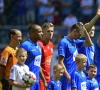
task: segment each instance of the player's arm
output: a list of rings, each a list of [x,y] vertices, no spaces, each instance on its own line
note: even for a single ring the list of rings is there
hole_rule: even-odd
[[[44,85],[47,89],[47,84],[46,80],[42,71],[42,68],[40,66],[40,77],[44,83]]]
[[[5,66],[6,66],[8,59],[8,55],[9,57],[8,52],[4,51],[3,51],[2,55],[0,57],[0,79],[1,81],[4,77]]]
[[[86,39],[83,45],[86,46],[92,46],[92,41],[85,27],[83,25],[83,27],[85,38]]]
[[[4,76],[4,72],[5,66],[1,65],[0,66],[0,80],[2,80]]]
[[[28,88],[30,87],[24,84],[22,85],[19,84],[15,81],[10,79],[9,82],[11,85],[16,87],[23,88]]]
[[[90,21],[88,25],[85,26],[86,30],[89,32],[98,19],[100,16],[100,5],[97,10],[97,13],[94,18]]]
[[[71,81],[70,75],[69,75],[63,62],[64,60],[64,56],[59,55],[58,58],[58,63],[62,65],[64,68],[65,69],[64,74],[68,80],[69,84]]]
[[[86,39],[83,45],[84,46],[92,46],[92,41],[87,31],[82,22],[81,21],[78,25],[77,23],[77,27],[81,30],[83,30],[82,35],[84,32],[85,38]]]

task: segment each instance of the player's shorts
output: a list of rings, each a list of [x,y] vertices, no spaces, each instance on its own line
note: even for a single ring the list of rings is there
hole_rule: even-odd
[[[40,87],[39,82],[36,82],[32,87],[31,85],[30,90],[40,90]]]
[[[62,77],[60,80],[62,84],[62,88],[61,86],[62,89],[60,90],[71,90],[71,84],[69,84],[67,78]]]
[[[9,84],[8,80],[3,79],[1,82],[2,82],[2,90],[12,90],[12,86]]]

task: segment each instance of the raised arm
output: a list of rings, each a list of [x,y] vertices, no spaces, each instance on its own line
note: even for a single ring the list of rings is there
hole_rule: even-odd
[[[100,5],[97,10],[97,12],[94,18],[90,21],[88,25],[85,25],[86,30],[89,32],[96,22],[100,16]]]
[[[80,28],[83,32],[81,33],[84,33],[85,39],[86,39],[83,45],[86,46],[92,46],[92,41],[87,31],[82,22],[81,21],[79,26],[78,24],[79,30]]]

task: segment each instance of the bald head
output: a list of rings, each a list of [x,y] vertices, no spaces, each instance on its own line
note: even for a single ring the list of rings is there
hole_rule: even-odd
[[[29,34],[33,32],[37,31],[39,31],[37,30],[42,28],[40,26],[36,24],[33,24],[29,26],[28,30]]]

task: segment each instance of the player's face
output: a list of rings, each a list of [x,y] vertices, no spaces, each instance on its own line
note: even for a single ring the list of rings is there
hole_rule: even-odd
[[[18,62],[20,65],[24,65],[25,62],[27,58],[27,53],[26,52],[22,52],[20,53],[16,56],[18,60]]]
[[[80,38],[82,34],[82,30],[79,31],[75,30],[74,31],[74,35],[75,35],[74,39],[76,39]]]
[[[17,34],[13,35],[12,36],[13,43],[20,44],[20,43],[22,40],[22,33],[20,31],[16,31],[16,33]]]
[[[60,79],[64,72],[64,69],[60,69],[62,70],[57,70],[55,74],[56,74],[57,79]]]
[[[97,72],[97,68],[90,68],[88,71],[88,76],[91,78],[95,77]]]
[[[95,28],[94,25],[89,33],[90,37],[93,38],[95,33]]]
[[[82,68],[86,67],[86,65],[87,59],[84,59],[79,62],[79,66]]]
[[[42,32],[42,28],[39,27],[35,32],[34,34],[36,39],[38,40],[42,39],[43,33]]]
[[[48,27],[50,28],[45,28],[43,31],[43,37],[47,39],[52,39],[54,31],[54,27]]]

